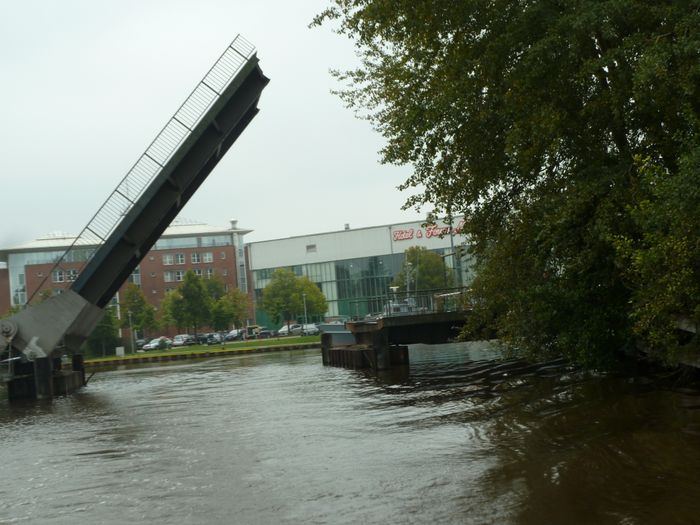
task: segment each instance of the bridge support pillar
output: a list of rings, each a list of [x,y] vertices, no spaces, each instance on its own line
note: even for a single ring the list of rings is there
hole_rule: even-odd
[[[379,330],[372,333],[372,339],[371,343],[372,349],[375,355],[375,368],[378,370],[385,370],[391,368],[391,354],[387,331],[383,330]]]
[[[48,357],[43,357],[34,359],[34,375],[35,397],[37,399],[53,399],[53,366],[52,359]]]
[[[78,374],[79,374],[81,387],[86,385],[85,376],[85,371],[83,355],[81,354],[74,354],[72,357],[72,370]]]

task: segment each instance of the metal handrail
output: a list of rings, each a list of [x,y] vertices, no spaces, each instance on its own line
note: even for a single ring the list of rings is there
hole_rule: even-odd
[[[58,260],[27,301],[28,304],[44,285],[54,272],[70,259],[70,253],[74,250],[103,243],[115,229],[171,158],[183,142],[192,132],[212,105],[218,100],[224,91],[256,51],[255,47],[241,36],[237,35],[150,144],[68,248]],[[83,262],[79,269],[84,267],[94,254],[94,250]]]
[[[464,287],[453,287],[449,288],[430,289],[414,291],[397,291],[375,296],[368,296],[354,299],[348,302],[359,312],[359,305],[367,305],[369,308],[362,308],[369,312],[362,317],[370,319],[410,315],[416,315],[469,310],[468,293],[469,289]],[[373,312],[369,305],[379,306]],[[361,317],[357,314],[353,318],[358,319]]]

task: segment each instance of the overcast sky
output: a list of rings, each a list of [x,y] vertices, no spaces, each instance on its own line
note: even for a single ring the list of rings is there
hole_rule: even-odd
[[[340,87],[328,70],[345,69],[357,63],[352,43],[327,27],[308,29],[309,21],[330,3],[326,0],[21,0],[3,0],[0,28],[0,104],[3,109],[0,130],[0,178],[2,185],[0,247],[22,243],[52,232],[78,233],[237,33],[256,45],[262,71],[272,80],[261,95],[260,112],[179,215],[184,218],[224,227],[232,217],[239,220],[239,226],[255,230],[247,240],[262,240],[342,229],[347,222],[352,228],[421,219],[424,215],[399,209],[407,196],[395,189],[410,173],[410,168],[381,165],[378,157],[384,141],[368,122],[357,119],[330,90]]]

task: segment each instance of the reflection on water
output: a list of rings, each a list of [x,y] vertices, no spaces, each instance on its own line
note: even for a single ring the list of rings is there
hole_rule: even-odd
[[[379,523],[646,524],[699,523],[700,391],[668,387],[668,382],[638,374],[585,375],[557,364],[530,370],[516,364],[493,371],[493,349],[484,343],[411,348],[411,367],[380,375],[321,366],[317,350],[208,360],[194,363],[124,369],[97,374],[82,393],[48,403],[0,404],[0,523],[64,523],[79,520],[94,523],[154,522],[159,523]]]

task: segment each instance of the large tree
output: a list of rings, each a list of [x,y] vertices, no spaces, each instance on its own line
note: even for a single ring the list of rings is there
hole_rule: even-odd
[[[203,280],[191,271],[187,271],[181,284],[176,291],[178,295],[173,300],[182,314],[184,325],[192,329],[196,334],[200,327],[209,323],[211,316],[211,308],[212,302]],[[181,299],[181,303],[177,302]]]
[[[239,327],[243,326],[248,315],[250,301],[246,293],[237,288],[229,291],[217,299],[212,298],[211,319],[210,325],[216,330],[222,331],[228,329],[233,325]]]
[[[133,283],[128,283],[123,293],[121,299],[122,321],[122,328],[132,328],[143,336],[147,332],[153,330],[156,326],[155,309],[152,305],[148,304],[141,288]],[[131,320],[128,319],[130,314]]]
[[[324,314],[327,309],[327,303],[325,297],[317,285],[305,276],[298,277],[290,269],[278,269],[273,273],[269,284],[264,288],[263,293],[262,307],[275,322],[285,322],[289,325],[290,321],[294,320],[304,315],[311,316]]]
[[[696,0],[574,0],[569,2],[496,0],[422,1],[337,0],[315,22],[335,21],[338,31],[354,39],[362,62],[357,70],[337,74],[348,86],[340,95],[375,125],[388,141],[382,152],[384,162],[413,165],[414,172],[401,188],[419,188],[405,206],[431,206],[436,214],[463,213],[477,274],[473,287],[476,324],[490,327],[513,346],[538,353],[565,353],[587,363],[601,362],[635,334],[652,347],[670,333],[678,316],[698,320],[698,298],[677,289],[698,284],[700,263],[698,193],[696,181],[700,144],[700,3]],[[665,256],[670,248],[678,254],[671,266]],[[668,213],[668,204],[685,213]]]
[[[84,343],[87,348],[90,355],[103,357],[107,355],[111,355],[115,353],[115,349],[121,342],[118,332],[118,321],[112,307],[105,308],[103,316],[100,321]]]
[[[397,287],[401,291],[406,291],[408,286],[409,291],[433,290],[453,285],[453,278],[452,273],[447,270],[444,260],[440,255],[423,247],[414,246],[409,248],[405,252],[404,263],[399,273],[395,278],[392,285]]]

